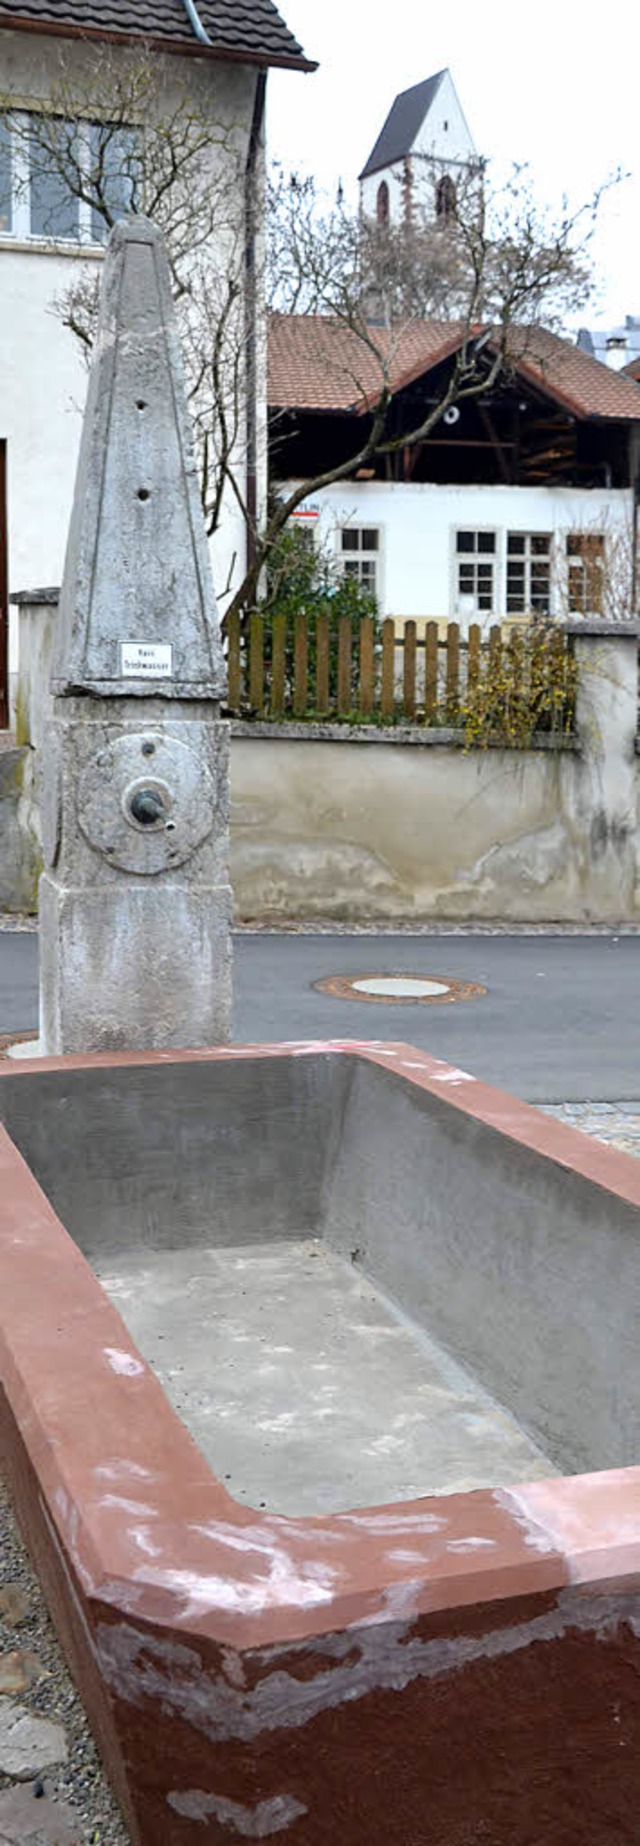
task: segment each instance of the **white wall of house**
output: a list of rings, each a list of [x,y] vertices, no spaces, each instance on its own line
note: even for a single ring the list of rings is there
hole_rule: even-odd
[[[374,561],[379,612],[400,619],[458,620],[464,630],[475,620],[486,626],[507,614],[507,534],[552,534],[552,614],[566,613],[566,538],[567,534],[602,535],[612,571],[623,572],[630,556],[632,501],[631,491],[540,487],[365,483],[338,483],[302,504],[300,522],[338,559]],[[493,609],[488,613],[478,609],[459,589],[459,565],[471,555],[457,552],[457,532],[495,533],[494,554],[478,552],[478,560],[493,558]],[[366,543],[359,552],[343,550],[342,531],[346,528],[355,532],[379,534],[375,553]]]
[[[103,261],[99,248],[42,241],[30,236],[28,202],[17,205],[11,230],[0,234],[0,437],[7,447],[9,584],[10,595],[25,588],[60,584],[71,508],[87,374],[78,343],[57,318],[53,305],[75,276],[87,267],[94,271]],[[236,189],[237,153],[244,158],[252,117],[257,72],[246,65],[158,55],[159,78],[169,99],[187,87],[196,104],[224,130]],[[27,110],[36,108],[60,77],[61,61],[81,96],[86,81],[88,94],[102,48],[46,36],[0,31],[0,106],[9,97]],[[220,530],[212,542],[214,576],[219,595],[244,570],[245,534],[235,497],[228,494]],[[11,671],[16,672],[16,632],[12,619],[10,639]],[[259,454],[265,485],[264,418],[261,413]],[[125,60],[133,55],[127,48],[111,48],[109,56]],[[240,192],[237,209],[244,209]]]
[[[456,183],[462,169],[477,158],[477,151],[457,95],[450,73],[446,71],[427,115],[417,136],[410,155],[411,193],[413,206],[431,216],[435,213],[434,186],[443,173],[448,172]],[[400,222],[405,214],[406,180],[405,163],[401,161],[365,178],[361,184],[361,204],[365,214],[375,217],[378,192],[381,182],[386,181],[389,188],[390,217],[392,222]]]

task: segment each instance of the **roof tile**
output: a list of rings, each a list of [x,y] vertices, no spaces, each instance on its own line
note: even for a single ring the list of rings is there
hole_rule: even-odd
[[[61,34],[79,32],[99,36],[119,35],[163,42],[180,50],[192,49],[198,44],[182,0],[0,0],[0,25],[29,29],[59,30]],[[266,63],[293,63],[305,68],[314,68],[305,58],[301,46],[286,25],[272,0],[197,0],[198,14],[218,56],[246,54]]]
[[[382,365],[388,366],[392,390],[397,391],[425,373],[458,349],[463,331],[459,323],[436,321],[412,322],[391,331],[377,327],[370,329],[382,359],[377,359],[365,342],[341,322],[319,316],[276,315],[271,316],[269,340],[269,404],[275,408],[362,412],[376,402],[382,383]],[[577,417],[622,421],[640,421],[640,397],[636,383],[543,328],[514,328],[511,338],[511,354],[518,371]]]

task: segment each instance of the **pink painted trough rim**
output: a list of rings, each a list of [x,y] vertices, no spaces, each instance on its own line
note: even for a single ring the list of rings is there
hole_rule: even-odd
[[[300,1640],[355,1626],[579,1586],[597,1593],[636,1588],[640,1577],[640,1467],[299,1519],[262,1513],[235,1502],[207,1465],[78,1248],[60,1222],[6,1131],[0,1129],[0,1377],[17,1427],[38,1477],[47,1517],[87,1596],[135,1618],[244,1649]],[[0,1067],[0,1081],[47,1071],[335,1054],[372,1062],[629,1203],[640,1208],[640,1169],[634,1158],[602,1145],[410,1045],[332,1041],[42,1059]]]

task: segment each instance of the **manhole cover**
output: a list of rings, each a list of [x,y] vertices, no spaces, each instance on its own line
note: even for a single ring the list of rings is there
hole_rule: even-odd
[[[434,977],[403,973],[386,974],[360,974],[352,976],[331,976],[313,983],[315,989],[337,999],[394,1004],[418,1003],[423,1004],[446,1004],[483,996],[486,990],[480,985],[446,977]]]

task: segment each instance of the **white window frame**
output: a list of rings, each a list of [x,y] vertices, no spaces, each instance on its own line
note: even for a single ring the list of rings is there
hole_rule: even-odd
[[[12,224],[10,230],[0,231],[0,247],[12,244],[28,244],[58,252],[82,251],[103,252],[106,239],[106,225],[104,241],[94,235],[92,207],[89,201],[77,199],[78,225],[77,236],[64,236],[54,233],[49,234],[31,230],[31,196],[28,140],[30,120],[38,114],[37,110],[18,109],[9,111],[20,124],[20,134],[11,136]],[[88,168],[91,161],[91,132],[94,122],[88,119],[77,119],[77,133],[82,163]]]
[[[453,619],[484,623],[500,619],[501,589],[502,574],[501,531],[495,525],[487,525],[470,520],[455,525],[451,530],[452,588]],[[475,607],[465,606],[467,593],[460,588],[459,565],[466,563],[484,562],[491,562],[493,568],[492,587],[492,606],[489,611],[478,607],[478,589],[470,593]],[[477,540],[481,535],[493,537],[493,551],[481,552],[477,549],[467,552],[458,551],[458,536],[463,532],[471,532]]]
[[[601,616],[604,609],[606,572],[606,533],[602,531],[578,530],[565,532],[564,558],[566,581],[567,606],[569,614]],[[586,558],[578,552],[573,554],[573,563],[569,547],[571,540],[581,542],[585,549],[589,544],[601,546],[598,556],[600,583],[599,607],[594,608],[585,606],[587,598],[582,599],[578,607],[574,609],[571,599],[571,577],[579,572],[584,583],[588,585],[588,573],[596,568],[595,559],[590,565]]]
[[[359,513],[357,517],[342,519],[337,526],[335,540],[336,554],[341,574],[355,576],[361,585],[375,596],[379,611],[383,604],[383,527],[376,521],[366,521]],[[356,533],[375,532],[377,536],[377,546],[372,549],[359,546],[350,550],[343,547],[343,534],[348,532]],[[353,560],[372,561],[375,567],[373,584],[366,583],[359,572],[349,571],[345,566]]]
[[[552,530],[528,530],[507,528],[504,535],[504,605],[506,617],[522,615],[538,616],[544,619],[552,614],[553,589],[554,534]],[[524,601],[522,609],[514,610],[509,609],[509,569],[512,558],[524,564]],[[534,606],[531,588],[532,573],[535,565],[542,560],[546,561],[548,576],[547,608],[543,610]],[[531,542],[542,539],[547,540],[547,552],[536,557],[532,555]],[[509,547],[509,539],[524,539],[524,552],[520,554],[510,554]]]

